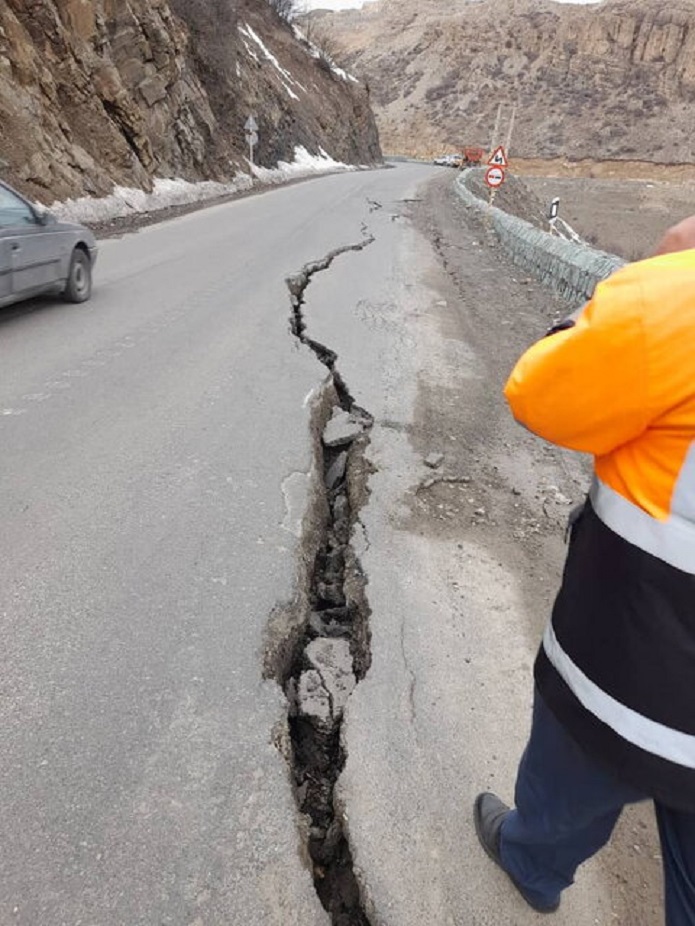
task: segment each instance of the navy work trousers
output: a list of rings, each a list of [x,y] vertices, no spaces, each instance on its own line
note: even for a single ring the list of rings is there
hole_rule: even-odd
[[[515,796],[516,807],[505,820],[501,830],[500,849],[503,867],[531,898],[543,905],[551,905],[573,881],[577,867],[607,843],[624,806],[648,799],[645,795],[622,783],[588,757],[565,731],[540,696],[536,694],[531,735],[519,767]],[[661,841],[664,870],[667,926],[695,926],[695,814],[675,811],[657,803],[655,807]]]

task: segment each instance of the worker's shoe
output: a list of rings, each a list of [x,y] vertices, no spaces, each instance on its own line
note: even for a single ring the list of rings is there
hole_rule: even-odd
[[[505,872],[528,905],[540,913],[552,913],[557,911],[560,905],[559,900],[550,905],[542,905],[533,900],[525,890],[503,867],[500,851],[500,836],[502,824],[510,812],[510,808],[506,805],[495,795],[491,793],[482,793],[476,798],[474,809],[474,819],[477,836],[483,848],[489,857]]]

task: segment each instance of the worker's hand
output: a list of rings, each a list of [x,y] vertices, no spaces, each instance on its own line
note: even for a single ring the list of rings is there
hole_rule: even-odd
[[[690,216],[669,229],[659,243],[653,254],[656,256],[695,248],[695,216]]]

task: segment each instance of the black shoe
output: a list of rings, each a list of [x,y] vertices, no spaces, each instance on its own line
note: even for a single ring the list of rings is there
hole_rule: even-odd
[[[500,854],[500,832],[502,825],[510,810],[497,796],[491,793],[484,793],[477,796],[474,806],[474,817],[476,832],[480,842],[487,855],[505,872],[524,899],[526,903],[539,913],[552,913],[557,911],[560,905],[559,900],[551,905],[539,905],[529,897],[525,891],[503,867]]]

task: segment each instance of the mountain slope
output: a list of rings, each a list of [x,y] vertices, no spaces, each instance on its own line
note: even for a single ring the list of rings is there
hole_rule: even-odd
[[[371,162],[380,158],[378,137],[365,88],[330,71],[263,0],[113,0],[0,0],[0,175],[38,199],[107,193],[115,183],[148,189],[154,176],[180,176],[190,180],[227,178],[245,167],[244,121],[252,110],[260,121],[259,163],[273,165],[280,157],[292,160],[294,146],[302,144],[315,154],[322,147],[335,158],[352,162]]]
[[[315,29],[329,34],[350,68],[370,84],[383,144],[386,151],[423,154],[466,143],[489,144],[499,102],[507,104],[502,122],[507,123],[514,103],[518,106],[513,148],[516,155],[528,157],[625,158],[677,163],[692,161],[695,123],[695,4],[690,0],[607,0],[596,6],[560,4],[543,0],[381,0],[358,11],[313,14]]]

